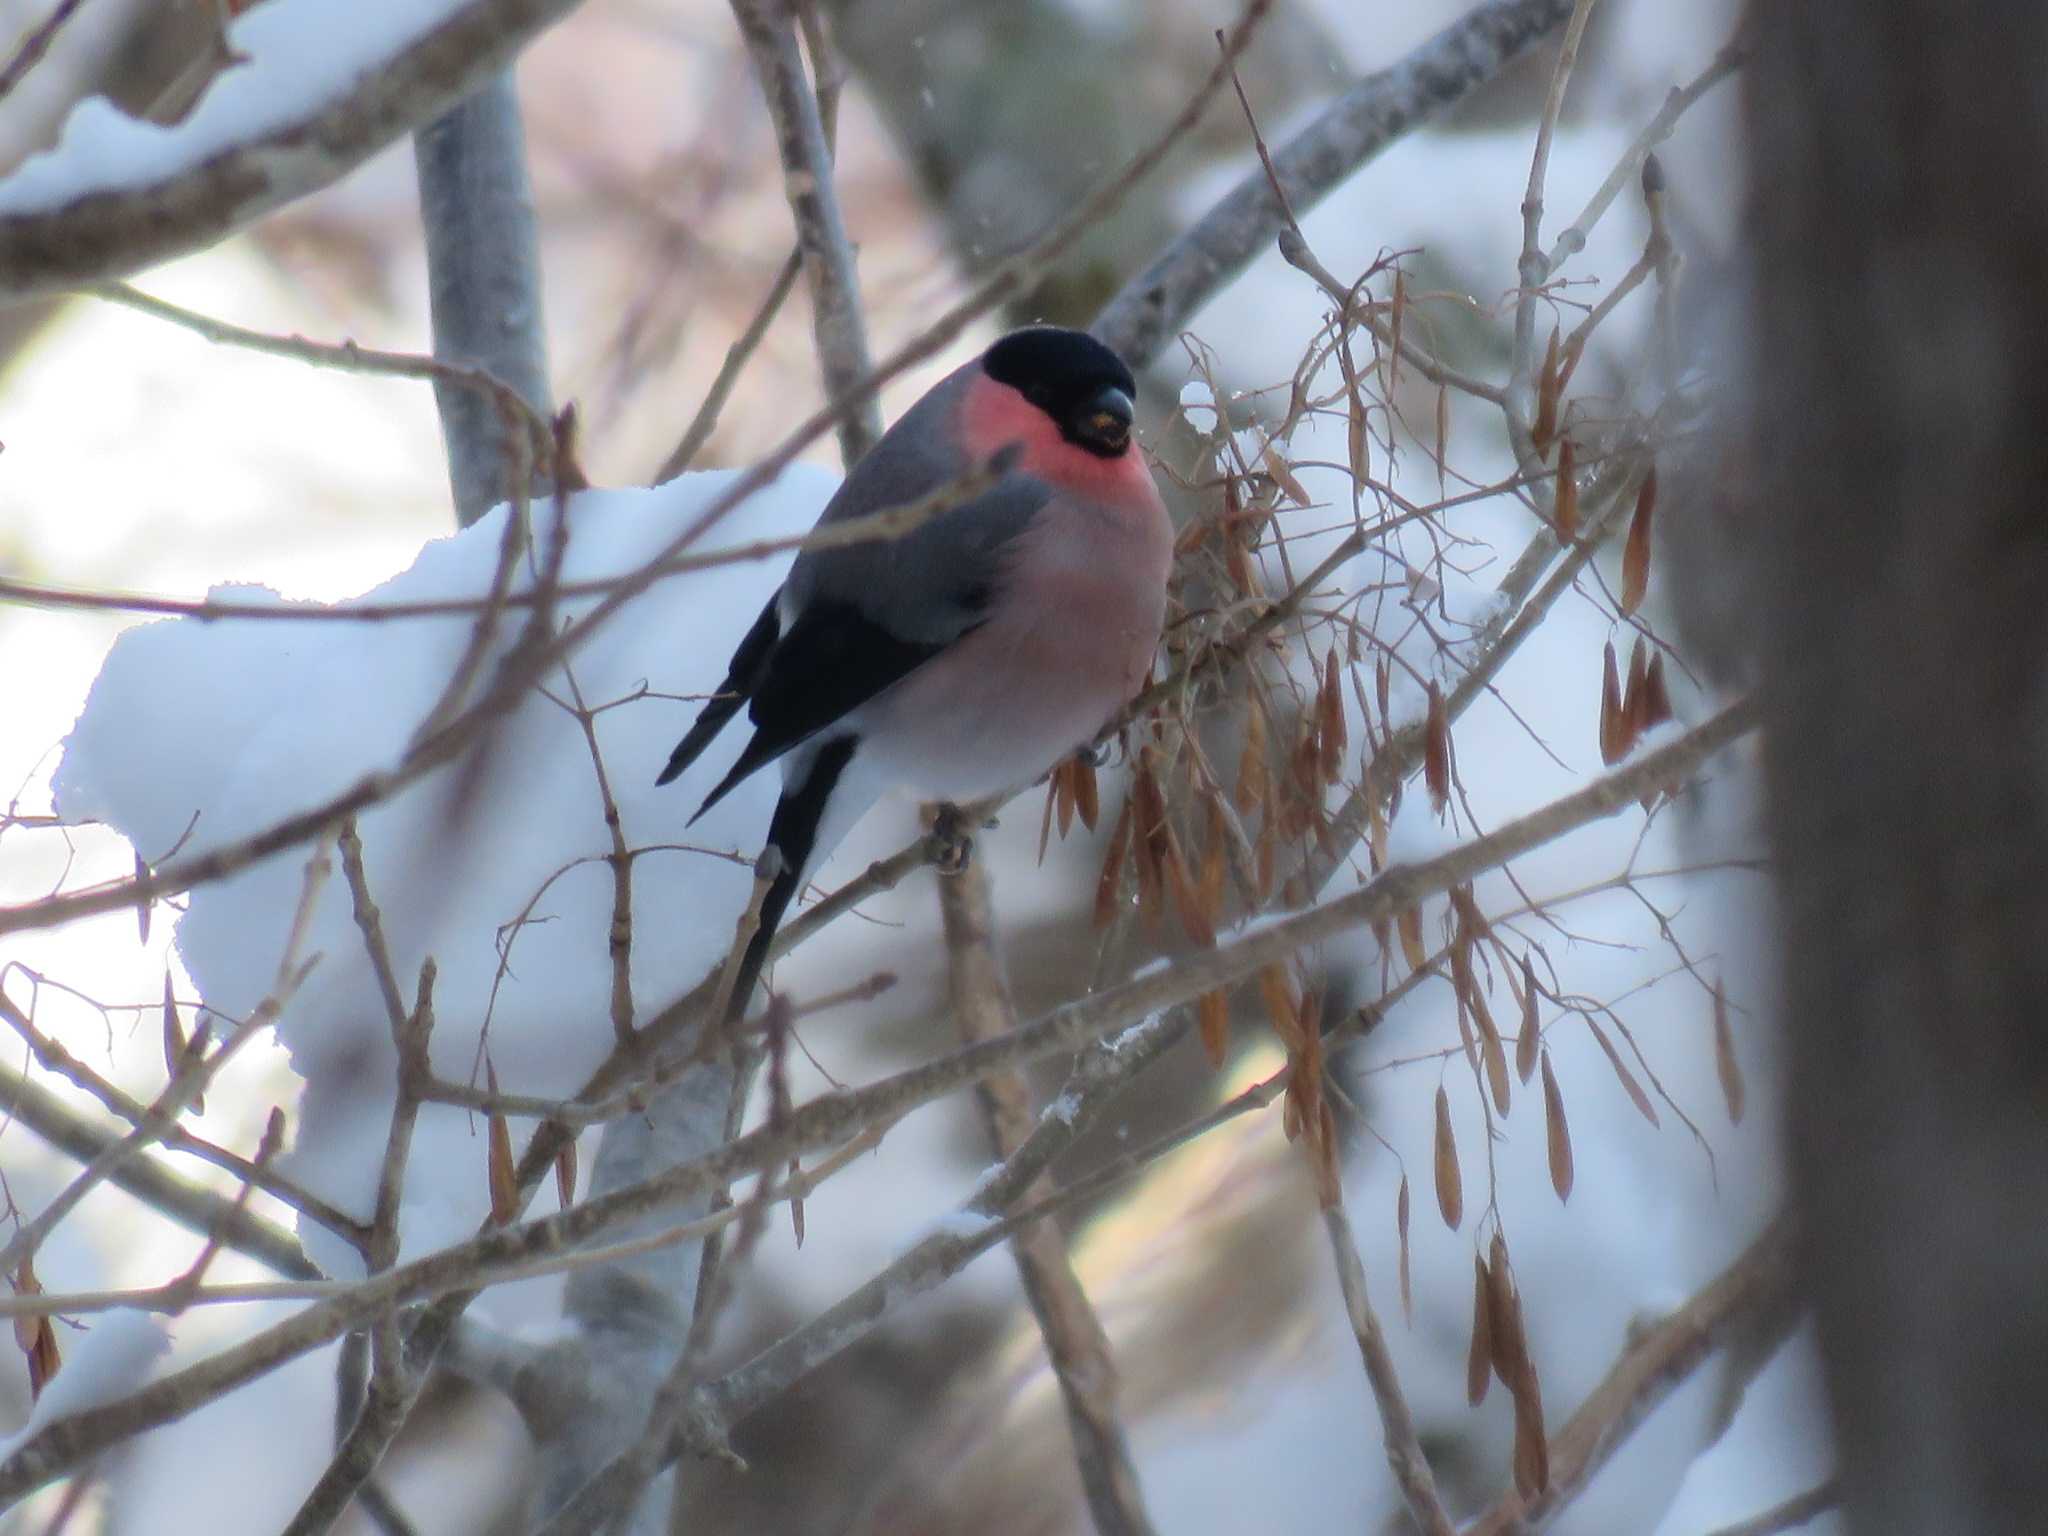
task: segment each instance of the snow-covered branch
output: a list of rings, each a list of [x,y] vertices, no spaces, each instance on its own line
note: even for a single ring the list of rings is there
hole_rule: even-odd
[[[381,0],[336,7],[319,0],[271,0],[234,20],[227,44],[246,60],[225,72],[184,122],[169,128],[130,119],[98,97],[75,108],[58,144],[0,181],[0,298],[17,299],[125,275],[217,241],[284,204],[330,184],[392,141],[441,115],[506,66],[535,35],[573,10],[577,0]]]

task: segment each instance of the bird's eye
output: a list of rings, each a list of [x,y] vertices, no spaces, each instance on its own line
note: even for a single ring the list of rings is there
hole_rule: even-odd
[[[1110,411],[1099,410],[1089,414],[1086,425],[1091,436],[1108,446],[1119,446],[1128,439],[1130,427],[1129,421]]]

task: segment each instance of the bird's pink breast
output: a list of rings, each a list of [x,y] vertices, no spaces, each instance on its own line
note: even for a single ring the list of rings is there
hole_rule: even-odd
[[[988,619],[977,629],[862,708],[859,727],[889,775],[930,797],[965,800],[1029,782],[1096,735],[1143,683],[1160,639],[1172,545],[1171,522],[1135,447],[1122,461],[1102,461],[1061,441],[1062,455],[1106,466],[1101,475],[1045,475],[1059,489],[1011,549]]]

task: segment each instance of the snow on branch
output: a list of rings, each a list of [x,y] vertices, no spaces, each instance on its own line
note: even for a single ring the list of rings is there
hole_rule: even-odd
[[[385,145],[442,114],[507,64],[534,35],[572,10],[577,0],[367,0],[341,7],[322,0],[271,0],[232,22],[225,43],[240,63],[223,74],[184,122],[168,127],[129,118],[102,97],[74,107],[57,145],[0,181],[0,299],[17,299],[118,276],[217,241],[262,215],[340,178]]]

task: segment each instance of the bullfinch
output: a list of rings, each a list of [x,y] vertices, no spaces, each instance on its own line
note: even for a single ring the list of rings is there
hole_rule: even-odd
[[[884,790],[906,787],[929,799],[956,803],[1025,785],[1092,740],[1144,683],[1160,638],[1173,536],[1168,514],[1132,434],[1135,379],[1115,352],[1082,332],[1040,325],[1011,332],[928,391],[855,466],[822,512],[820,527],[917,501],[992,463],[1001,469],[988,489],[898,537],[805,551],[734,652],[727,675],[657,777],[667,784],[693,762],[744,703],[754,734],[695,815],[699,817],[745,777],[779,760],[784,784],[767,836],[781,857],[729,1001],[729,1018],[742,1015],[779,922],[809,873]]]

